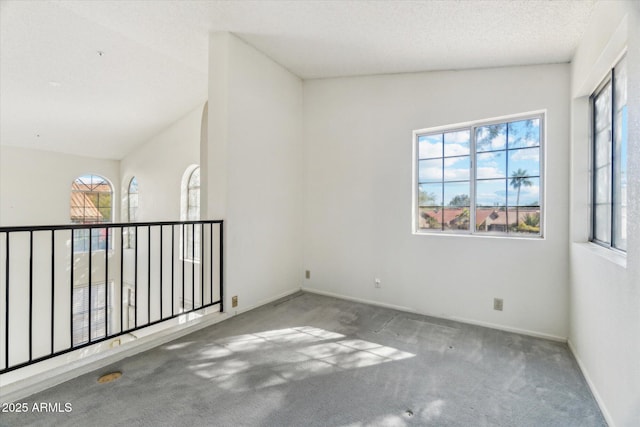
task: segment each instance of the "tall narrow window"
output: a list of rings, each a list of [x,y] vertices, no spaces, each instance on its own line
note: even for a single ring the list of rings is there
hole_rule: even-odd
[[[198,221],[200,218],[200,166],[193,166],[187,170],[183,178],[182,213],[182,219],[188,221]],[[197,261],[200,257],[200,224],[188,224],[184,226],[183,248],[182,253],[184,259]]]
[[[107,333],[107,319],[111,314],[111,310],[106,304],[106,300],[113,301],[113,281],[108,284],[96,282],[88,283],[86,277],[77,277],[73,286],[72,323],[73,334],[72,339],[73,346],[104,337]],[[113,192],[111,184],[103,177],[96,175],[88,174],[76,178],[72,184],[70,206],[70,218],[73,223],[82,224],[106,223],[112,221],[112,204]],[[90,229],[73,229],[73,236],[74,252],[77,256],[73,263],[81,263],[83,253],[101,250],[106,250],[112,241],[110,232],[103,228],[94,228]],[[110,292],[110,299],[106,298],[106,292]],[[88,330],[91,322],[91,331]]]
[[[132,177],[130,181],[127,192],[127,222],[136,222],[138,214],[138,183],[136,177]],[[127,230],[125,248],[135,248],[135,228],[130,226]]]
[[[626,60],[624,56],[615,66],[591,97],[593,130],[592,201],[592,241],[604,246],[626,251],[627,245],[627,169],[628,120],[627,111],[627,71]]]

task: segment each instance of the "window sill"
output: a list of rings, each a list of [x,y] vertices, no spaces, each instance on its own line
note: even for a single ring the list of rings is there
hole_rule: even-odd
[[[589,252],[621,267],[626,269],[627,265],[627,258],[626,253],[611,249],[607,248],[592,242],[581,242],[579,243],[574,243],[574,245],[580,247]]]
[[[545,237],[537,235],[533,236],[511,234],[489,233],[471,233],[462,231],[458,232],[447,232],[447,233],[435,231],[416,231],[414,230],[412,234],[418,236],[427,236],[450,237],[480,238],[515,240],[527,240],[540,241],[545,240]]]

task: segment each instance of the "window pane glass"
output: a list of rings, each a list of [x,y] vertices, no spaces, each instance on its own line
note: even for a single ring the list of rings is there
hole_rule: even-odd
[[[476,151],[478,152],[504,149],[506,144],[506,133],[507,125],[503,123],[504,124],[498,124],[479,127],[476,130]]]
[[[458,207],[454,208],[450,207],[445,207],[443,213],[443,228],[446,230],[469,230],[470,226],[470,209],[467,207]]]
[[[443,149],[442,134],[435,134],[437,135],[418,136],[418,155],[420,159],[442,157],[443,155]]]
[[[610,83],[604,87],[600,93],[596,96],[594,105],[595,111],[595,123],[596,131],[598,132],[604,129],[607,129],[611,127],[611,87]]]
[[[476,230],[479,232],[507,232],[506,219],[506,209],[503,207],[480,208],[476,209]]]
[[[596,134],[595,141],[595,166],[598,167],[609,164],[611,160],[611,132],[609,128],[607,128],[600,131]]]
[[[479,180],[476,184],[476,204],[479,206],[487,206],[491,207],[498,206],[506,206],[506,180],[502,179],[498,179],[496,180]]]
[[[596,205],[595,210],[595,239],[605,243],[611,243],[611,238],[610,234],[611,226],[610,218],[611,208],[611,204],[604,204],[602,205]]]
[[[419,160],[419,182],[437,182],[442,181],[443,177],[442,172],[442,159],[436,159],[432,160]]]
[[[509,181],[508,206],[540,206],[539,187],[539,178],[511,178]]]
[[[442,184],[419,184],[419,206],[442,206]]]
[[[531,119],[508,123],[508,147],[511,148],[532,147],[540,145],[540,138],[539,119]]]
[[[429,229],[442,230],[442,217],[443,211],[442,207],[423,207],[419,209],[419,228],[424,229]]]
[[[539,148],[531,148],[511,150],[509,151],[508,170],[508,174],[510,178],[517,176],[540,176],[540,171]]]
[[[508,218],[510,226],[510,231],[515,232],[529,234],[540,234],[540,207],[519,207],[517,208],[509,208],[508,214]],[[516,224],[516,218],[518,218],[517,225]]]
[[[470,133],[469,129],[464,131],[444,133],[444,156],[446,157],[451,156],[470,155]]]
[[[461,157],[445,158],[444,161],[445,168],[444,171],[444,181],[452,181],[469,180],[470,172],[470,156]]]
[[[189,188],[199,188],[200,184],[200,169],[198,166],[193,172],[190,179],[189,184]]]
[[[498,152],[481,153],[477,154],[476,158],[477,168],[476,173],[478,179],[495,178],[506,178],[506,151],[496,151]]]
[[[470,206],[470,183],[468,182],[444,183],[444,197],[446,206],[465,207]]]
[[[594,190],[595,203],[598,204],[611,203],[611,198],[610,196],[611,192],[611,185],[610,180],[611,172],[609,166],[605,166],[596,170],[596,180]]]

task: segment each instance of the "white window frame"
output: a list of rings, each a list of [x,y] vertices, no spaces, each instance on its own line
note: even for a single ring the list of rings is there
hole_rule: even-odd
[[[427,128],[413,131],[412,182],[413,186],[412,215],[412,233],[418,235],[453,235],[529,239],[545,239],[545,218],[546,214],[545,201],[546,127],[547,115],[545,109],[529,112],[450,125]],[[476,155],[476,129],[480,127],[525,120],[529,119],[539,119],[539,145],[539,205],[540,209],[539,234],[529,234],[505,231],[477,231],[476,226],[476,188],[477,184]],[[419,146],[418,141],[421,136],[460,131],[469,130],[470,134],[469,148],[470,162],[470,173],[469,177],[470,185],[470,221],[469,230],[458,230],[424,229],[419,227],[420,212],[419,195]],[[505,180],[510,180],[507,167]],[[511,207],[507,206],[507,210]]]

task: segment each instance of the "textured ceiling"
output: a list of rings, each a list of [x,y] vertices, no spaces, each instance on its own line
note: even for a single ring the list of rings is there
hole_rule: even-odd
[[[1,143],[106,158],[122,158],[128,152],[207,99],[208,32],[231,31],[304,79],[311,78],[563,62],[569,62],[595,5],[593,1],[219,1],[2,1],[0,8],[0,135]]]

